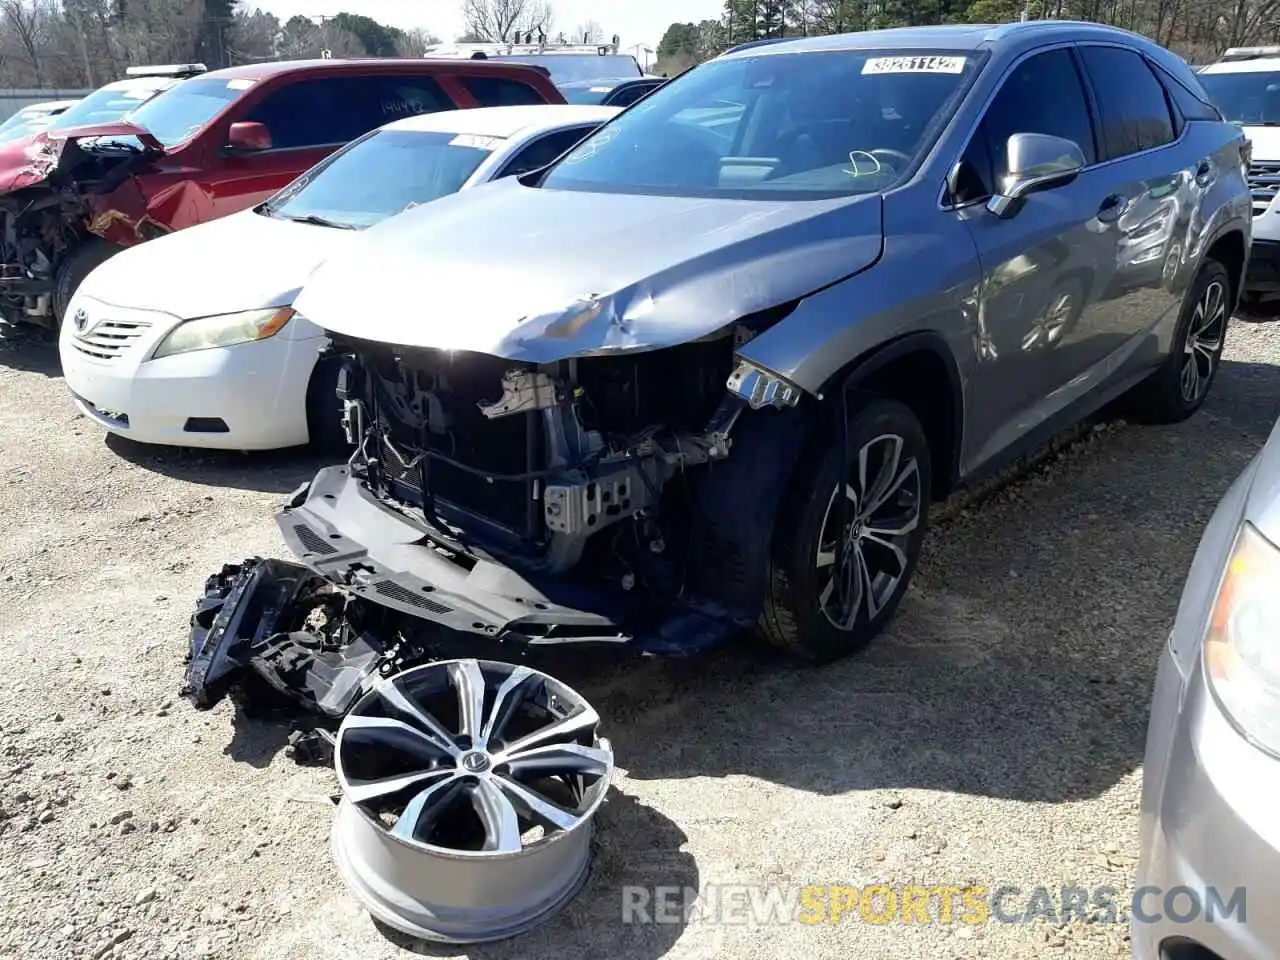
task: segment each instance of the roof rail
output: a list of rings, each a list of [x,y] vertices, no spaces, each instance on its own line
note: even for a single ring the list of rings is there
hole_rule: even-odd
[[[207,72],[207,66],[202,63],[179,64],[137,66],[127,67],[125,73],[127,77],[187,77]]]
[[[780,38],[767,38],[750,41],[740,44],[734,46],[725,51],[726,55],[749,49],[778,43],[797,38],[791,37],[782,37]]]
[[[1238,47],[1228,48],[1216,62],[1227,62],[1242,61],[1274,57],[1280,57],[1280,45],[1270,45],[1266,46]]]

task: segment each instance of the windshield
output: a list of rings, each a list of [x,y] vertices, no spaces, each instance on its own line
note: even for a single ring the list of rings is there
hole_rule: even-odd
[[[841,52],[769,54],[712,61],[661,87],[569,153],[548,174],[542,184],[547,189],[786,199],[811,199],[882,191],[900,180],[930,145],[980,65],[973,53]]]
[[[1280,72],[1248,72],[1244,73],[1200,73],[1198,77],[1215,105],[1219,108],[1227,120],[1248,125],[1280,125]]]
[[[23,108],[17,112],[0,124],[0,133],[7,131],[16,126],[24,126],[29,124],[33,120],[47,115],[47,111],[43,110],[34,110],[30,108]]]
[[[365,228],[406,209],[458,191],[501,140],[495,138],[456,134],[381,130],[348,146],[303,176],[268,201],[262,211],[271,216],[328,223],[335,226]]]
[[[52,132],[59,132],[73,127],[117,121],[153,97],[157,91],[157,87],[147,84],[132,86],[126,89],[114,89],[102,88],[85,97],[56,118],[49,128]]]
[[[559,88],[567,103],[571,104],[592,105],[600,105],[617,84],[615,80],[602,80],[595,83],[587,82],[569,85]]]
[[[627,55],[565,54],[532,55],[507,55],[489,58],[496,60],[524,63],[543,67],[549,71],[552,82],[557,85],[591,80],[599,78],[628,78],[641,76],[642,72],[634,57]]]
[[[18,124],[0,127],[0,144],[8,143],[34,136],[38,133],[49,128],[50,120],[45,117],[28,119]]]
[[[252,85],[252,81],[241,79],[212,79],[196,78],[186,80],[139,108],[130,119],[146,129],[168,149],[182,143],[198,132],[228,105],[239,98]]]

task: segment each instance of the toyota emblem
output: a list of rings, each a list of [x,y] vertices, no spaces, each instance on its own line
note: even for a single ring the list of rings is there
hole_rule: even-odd
[[[83,332],[87,324],[87,312],[83,309],[78,309],[73,316],[73,322],[74,326],[77,331]]]

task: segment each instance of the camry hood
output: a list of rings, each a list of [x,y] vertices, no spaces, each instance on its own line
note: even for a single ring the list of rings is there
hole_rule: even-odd
[[[403,345],[481,352],[516,360],[550,362],[571,357],[656,349],[696,339],[747,315],[787,303],[868,267],[881,251],[881,201],[878,195],[815,201],[734,200],[548,190],[528,187],[511,177],[445,198],[384,221],[316,271],[294,305],[300,313],[331,332]]]
[[[325,257],[351,240],[355,232],[261,216],[249,210],[182,230],[121,251],[94,270],[81,286],[83,294],[110,305],[164,312],[184,319],[291,304],[304,281]]]

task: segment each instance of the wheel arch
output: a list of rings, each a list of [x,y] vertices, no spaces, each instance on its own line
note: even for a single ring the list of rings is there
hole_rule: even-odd
[[[1211,259],[1224,264],[1231,282],[1231,295],[1230,302],[1233,313],[1243,292],[1243,284],[1248,252],[1243,229],[1234,223],[1228,225],[1216,235],[1206,249],[1202,261]]]
[[[958,362],[946,338],[934,331],[918,331],[903,335],[862,354],[837,371],[823,386],[818,395],[827,409],[833,409],[842,393],[869,393],[895,399],[909,407],[921,422],[928,440],[934,468],[931,494],[936,499],[944,499],[958,484],[964,424],[964,386]]]

